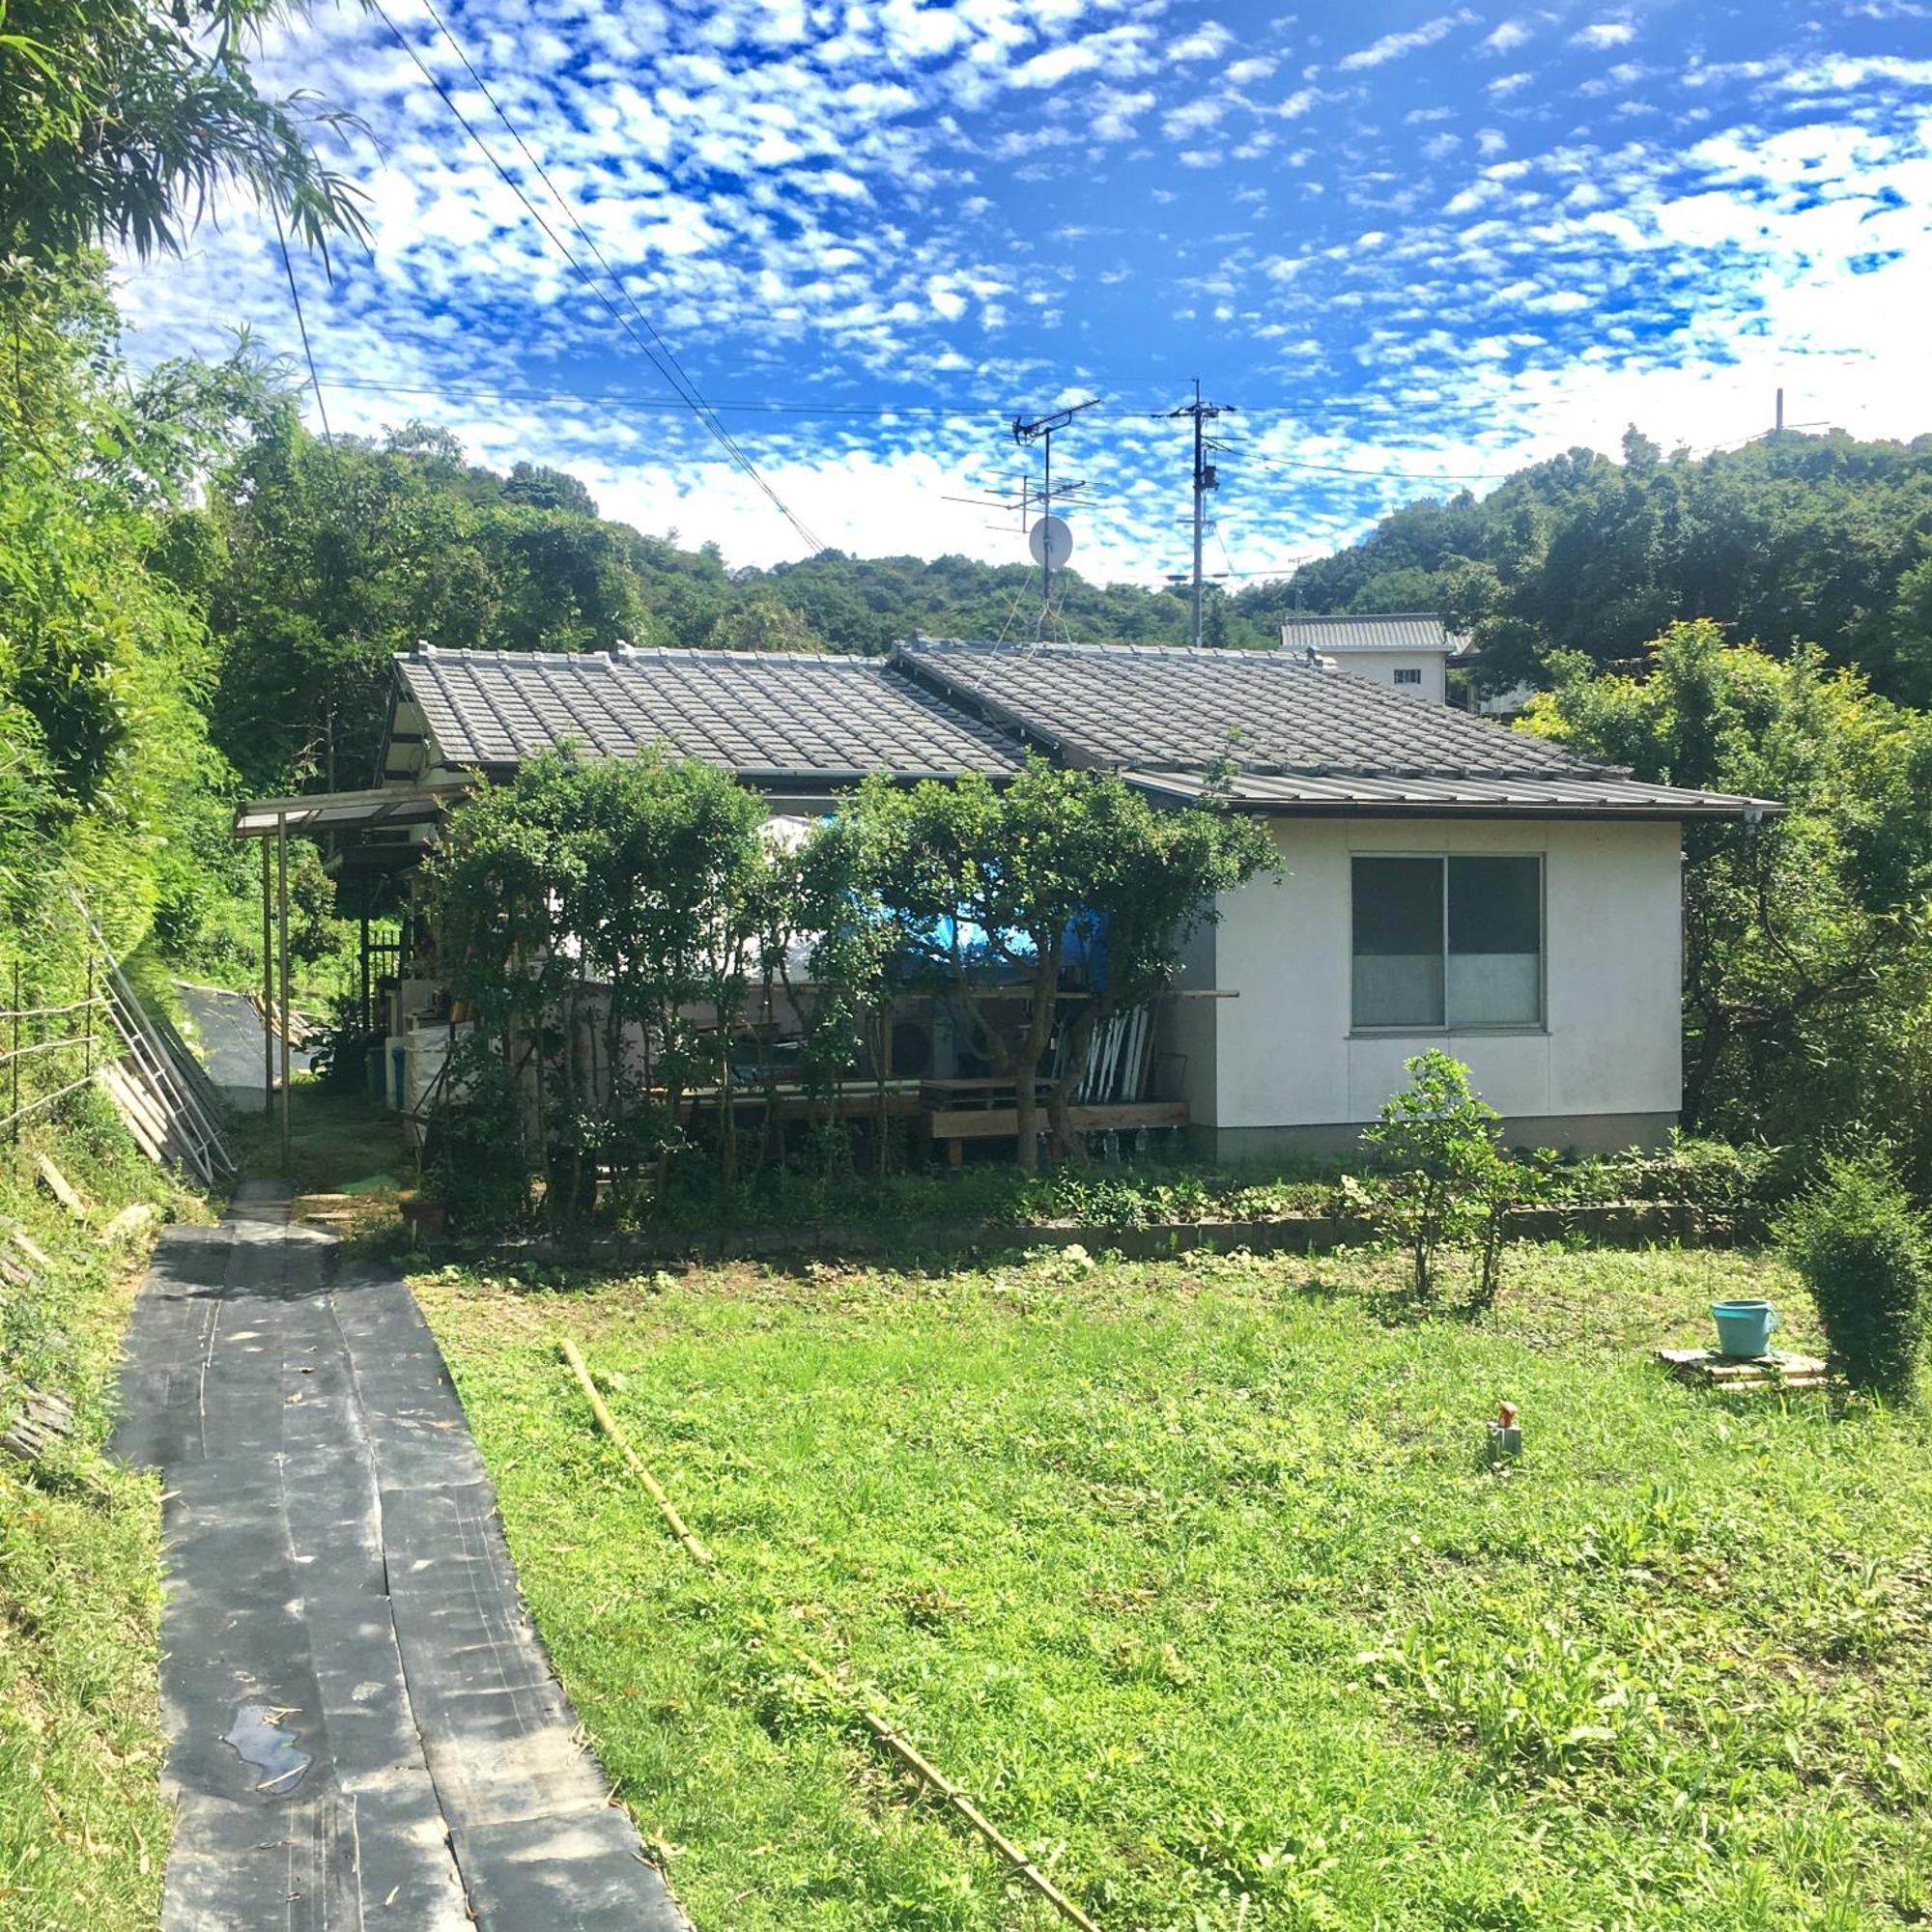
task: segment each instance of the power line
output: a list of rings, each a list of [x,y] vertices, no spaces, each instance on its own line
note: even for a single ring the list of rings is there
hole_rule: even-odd
[[[692,404],[739,465],[814,550],[824,547],[776,495],[753,461],[720,422],[683,368],[673,351],[612,267],[568,199],[558,189],[540,158],[534,154],[431,0],[423,0],[427,12],[546,188],[626,303],[651,336],[676,375],[671,379],[681,394],[688,392]]]
[[[273,214],[282,263],[295,313],[303,354],[316,398],[325,442],[333,455],[334,446],[298,284],[294,275],[279,209],[274,196],[268,199]]]
[[[825,546],[784,503],[749,456],[736,443],[679,368],[676,374],[652,348],[555,232],[532,200],[500,161],[413,44],[401,32],[381,0],[370,0],[375,12],[487,160],[589,291],[605,306],[667,383],[684,398],[687,406],[805,541],[814,554]],[[447,27],[433,14],[438,25],[497,113],[522,146],[521,138]],[[656,336],[655,329],[614,274],[620,294]]]

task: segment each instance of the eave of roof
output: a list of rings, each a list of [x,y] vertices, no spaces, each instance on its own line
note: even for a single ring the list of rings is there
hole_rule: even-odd
[[[1779,815],[1785,808],[1776,801],[1658,785],[1613,777],[1555,781],[1543,777],[1418,775],[1398,777],[1332,776],[1241,772],[1220,784],[1202,773],[1126,770],[1123,781],[1153,797],[1177,803],[1192,803],[1212,795],[1238,811],[1274,816],[1419,816],[1574,818],[1615,820],[1750,819]]]
[[[433,822],[453,799],[469,788],[466,780],[450,778],[421,785],[400,785],[246,801],[236,811],[231,835],[238,838],[269,838],[284,831],[291,834],[397,827]]]

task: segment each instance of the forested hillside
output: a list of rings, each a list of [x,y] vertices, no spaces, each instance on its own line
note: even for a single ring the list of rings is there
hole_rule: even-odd
[[[247,439],[212,471],[205,505],[181,516],[182,586],[201,599],[223,654],[213,716],[216,737],[251,783],[268,787],[294,772],[359,782],[370,768],[389,655],[423,637],[448,647],[562,650],[606,647],[613,641],[726,649],[883,652],[915,631],[990,637],[1025,635],[1037,579],[1028,567],[990,567],[963,557],[856,559],[835,551],[768,571],[731,570],[719,552],[603,520],[582,485],[568,475],[520,463],[504,477],[469,464],[448,432],[412,422],[377,442],[339,438],[327,447],[302,428],[292,401],[264,389]],[[1065,620],[1075,636],[1180,643],[1188,632],[1185,601],[1125,585],[1097,587],[1064,573]]]
[[[1544,662],[1552,651],[1577,651],[1598,668],[1634,662],[1671,621],[1714,618],[1732,639],[1781,652],[1802,641],[1818,644],[1833,664],[1860,666],[1882,693],[1922,703],[1932,695],[1932,435],[1902,441],[1860,441],[1840,433],[1762,439],[1734,451],[1668,458],[1634,429],[1625,436],[1622,462],[1578,450],[1516,473],[1487,497],[1418,503],[1388,517],[1361,543],[1235,599],[1240,615],[1263,626],[1289,611],[1439,610],[1475,634],[1483,651],[1486,684],[1548,683]]]
[[[954,556],[858,558],[834,551],[769,570],[731,570],[719,552],[605,520],[576,478],[521,463],[505,477],[469,464],[448,432],[412,422],[377,443],[340,438],[327,448],[301,427],[294,402],[256,372],[250,433],[213,470],[205,507],[183,515],[171,553],[182,588],[200,598],[221,651],[214,736],[252,783],[268,787],[291,772],[353,781],[368,769],[388,655],[422,637],[449,646],[570,650],[631,642],[716,648],[881,652],[915,632],[976,637],[1025,636],[1037,582],[1030,570]],[[1732,453],[1666,459],[1634,434],[1621,463],[1580,450],[1518,473],[1488,498],[1418,503],[1388,518],[1363,542],[1280,580],[1211,597],[1206,628],[1211,643],[1271,646],[1286,611],[1439,610],[1477,635],[1489,684],[1549,683],[1552,652],[1579,652],[1599,668],[1631,662],[1673,620],[1707,617],[1776,650],[1816,641],[1832,663],[1861,666],[1885,694],[1922,698],[1932,665],[1932,437],[1908,445],[1830,436],[1761,441]],[[1065,627],[1079,639],[1181,643],[1187,636],[1187,603],[1173,591],[1091,584],[1069,571],[1061,578]]]

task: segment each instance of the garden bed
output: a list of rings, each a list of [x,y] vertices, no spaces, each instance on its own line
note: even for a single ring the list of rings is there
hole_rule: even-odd
[[[1020,1249],[1079,1247],[1143,1261],[1198,1252],[1316,1256],[1380,1241],[1388,1230],[1379,1214],[1290,1213],[1238,1220],[1212,1216],[1122,1225],[1063,1218],[1025,1223],[986,1219],[905,1223],[882,1219],[840,1223],[696,1227],[680,1225],[612,1233],[510,1239],[492,1245],[500,1257],[552,1261],[575,1258],[611,1265],[660,1265],[740,1260],[781,1263],[820,1258],[853,1260],[909,1254],[964,1256]],[[1766,1221],[1761,1211],[1711,1208],[1692,1202],[1626,1201],[1519,1208],[1509,1216],[1513,1239],[1572,1242],[1615,1249],[1677,1244],[1723,1247],[1759,1240]],[[424,1237],[425,1250],[438,1255],[461,1253],[461,1240]]]

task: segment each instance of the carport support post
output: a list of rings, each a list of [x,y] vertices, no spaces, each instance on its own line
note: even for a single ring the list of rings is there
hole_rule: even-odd
[[[262,964],[263,968],[262,1021],[264,1039],[264,1117],[265,1124],[274,1102],[274,1042],[272,1020],[274,990],[274,961],[272,928],[272,899],[270,842],[265,836],[261,841]]]
[[[287,814],[282,812],[277,817],[278,933],[281,1104],[280,1117],[281,1170],[284,1178],[292,1174],[290,1102],[290,1029],[291,1025],[289,957]]]

